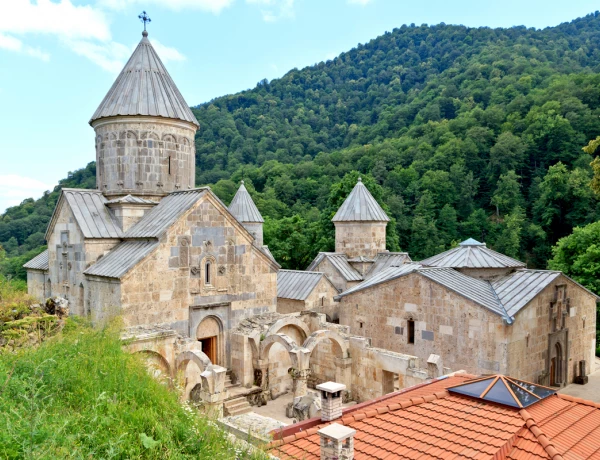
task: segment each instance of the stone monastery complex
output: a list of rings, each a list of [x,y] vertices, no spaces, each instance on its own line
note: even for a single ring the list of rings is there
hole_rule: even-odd
[[[63,189],[45,236],[49,249],[26,264],[29,293],[41,299],[56,295],[68,300],[72,314],[89,316],[98,325],[120,315],[131,352],[143,353],[155,370],[171,378],[182,374],[187,395],[228,414],[248,413],[250,404],[263,405],[287,392],[299,397],[325,382],[337,382],[345,400],[364,401],[461,370],[474,374],[500,374],[555,388],[580,380],[590,373],[594,362],[597,296],[560,272],[527,269],[525,264],[487,248],[486,244],[470,239],[448,251],[417,263],[407,253],[388,253],[385,246],[388,217],[360,180],[335,215],[335,253],[319,253],[306,271],[283,270],[263,243],[263,219],[243,183],[228,206],[207,187],[195,188],[195,132],[200,126],[144,33],[143,38],[89,122],[95,132],[97,189]]]

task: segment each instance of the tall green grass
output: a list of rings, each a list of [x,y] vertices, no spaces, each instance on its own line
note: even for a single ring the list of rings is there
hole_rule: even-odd
[[[76,459],[219,459],[258,458],[231,444],[224,433],[190,407],[182,406],[176,393],[150,376],[140,358],[124,351],[116,328],[91,329],[79,321],[70,319],[61,333],[35,348],[24,349],[16,353],[0,353],[0,458],[55,459],[71,458]]]

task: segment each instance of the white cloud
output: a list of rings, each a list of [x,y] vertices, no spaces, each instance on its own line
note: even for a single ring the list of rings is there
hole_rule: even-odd
[[[0,49],[3,49],[20,53],[28,55],[42,60],[47,62],[50,58],[49,54],[44,52],[37,48],[34,48],[24,44],[22,41],[14,37],[0,33]]]
[[[0,175],[0,213],[2,213],[9,207],[19,205],[25,198],[40,197],[46,190],[50,190],[54,187],[34,179],[18,175]]]
[[[294,0],[246,0],[247,3],[259,6],[262,14],[264,22],[275,22],[280,19],[287,18],[294,18]]]
[[[362,6],[364,6],[372,2],[374,0],[347,0],[349,4],[354,4]]]
[[[39,0],[35,3],[29,0],[11,0],[4,3],[0,17],[0,31],[17,35],[31,33],[49,34],[60,37],[73,39],[84,38],[92,38],[104,41],[110,39],[110,31],[107,19],[102,11],[88,5],[78,6],[73,5],[69,0],[62,0],[57,3],[46,0]]]
[[[210,12],[216,14],[220,13],[225,8],[229,6],[233,3],[233,0],[99,0],[99,3],[109,8],[121,10],[132,4],[140,4],[145,5],[152,4],[157,5],[174,10],[191,9],[196,9]]]
[[[175,48],[164,45],[156,39],[152,39],[152,44],[156,51],[159,56],[163,62],[179,61],[183,61],[187,58]]]

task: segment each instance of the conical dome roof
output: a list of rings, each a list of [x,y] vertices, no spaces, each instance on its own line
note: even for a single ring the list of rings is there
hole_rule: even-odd
[[[123,115],[155,116],[186,121],[199,126],[198,122],[149,41],[147,37],[148,33],[144,31],[142,39],[130,58],[92,117],[90,123],[101,118]]]
[[[357,183],[350,194],[334,216],[331,222],[354,221],[367,221],[386,222],[390,220],[386,213],[377,202],[362,182],[360,177]]]
[[[230,204],[228,208],[232,215],[236,217],[241,223],[262,223],[264,220],[244,185],[244,181],[243,180],[236,194]]]

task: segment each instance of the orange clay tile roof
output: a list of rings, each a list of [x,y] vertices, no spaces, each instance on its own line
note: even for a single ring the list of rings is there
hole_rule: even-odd
[[[351,412],[347,411],[336,422],[357,430],[354,440],[355,460],[376,459],[456,459],[460,458],[528,460],[548,459],[561,460],[600,459],[600,404],[560,394],[550,396],[524,409],[518,409],[448,392],[446,388],[465,382],[475,376],[462,374],[380,398]],[[318,430],[328,424],[315,424],[305,430],[284,437],[271,443],[269,453],[283,460],[321,460]]]

